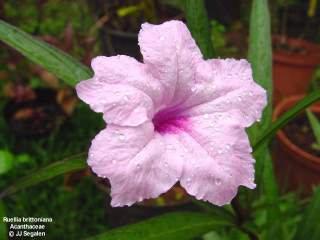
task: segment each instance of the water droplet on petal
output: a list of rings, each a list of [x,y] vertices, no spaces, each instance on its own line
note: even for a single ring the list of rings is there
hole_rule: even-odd
[[[194,92],[196,91],[196,87],[194,85],[192,88],[191,86],[191,91]]]
[[[126,137],[122,134],[120,134],[119,137],[120,140],[124,140],[125,138]]]
[[[168,162],[165,162],[164,165],[166,167],[168,167]]]
[[[125,95],[124,98],[125,101],[129,101],[130,100],[128,95]]]
[[[248,92],[249,96],[253,96],[253,92],[251,91]]]
[[[173,145],[169,144],[167,146],[168,149],[173,149],[174,148]]]
[[[115,160],[113,160],[112,163],[115,164],[118,162]]]
[[[238,101],[241,102],[242,101],[242,97],[240,96],[238,96]]]
[[[138,170],[141,168],[141,165],[138,163],[137,162],[136,167]]]
[[[227,144],[226,147],[227,150],[231,149],[230,148],[230,144]]]
[[[217,178],[215,181],[216,186],[217,185],[221,185],[221,179]]]
[[[164,36],[162,36],[159,38],[161,42],[162,41],[164,40]]]
[[[204,114],[203,118],[204,116],[204,119],[208,119],[209,117],[209,115],[208,114]]]
[[[191,184],[191,179],[189,178],[187,178],[187,185],[190,186]]]

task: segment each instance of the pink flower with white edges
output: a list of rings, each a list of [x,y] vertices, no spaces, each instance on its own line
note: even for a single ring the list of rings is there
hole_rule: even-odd
[[[133,58],[121,55],[109,57],[101,56],[94,58],[91,64],[94,71],[93,78],[79,83],[76,87],[79,98],[90,105],[94,111],[103,113],[103,117],[108,126],[93,139],[89,152],[88,163],[96,175],[109,179],[111,187],[112,206],[129,206],[144,199],[154,198],[167,191],[178,181],[190,195],[217,205],[228,204],[237,193],[237,188],[242,185],[252,189],[256,186],[254,182],[254,160],[251,154],[251,148],[245,129],[261,117],[262,111],[266,104],[266,91],[253,81],[250,64],[246,60],[224,59],[204,60],[200,51],[184,23],[179,21],[170,21],[159,25],[143,24],[139,36],[139,44],[143,58],[143,64]]]

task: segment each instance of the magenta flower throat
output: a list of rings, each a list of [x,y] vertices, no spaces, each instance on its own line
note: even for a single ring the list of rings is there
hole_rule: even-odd
[[[128,56],[97,57],[92,60],[93,78],[79,83],[76,88],[79,98],[90,105],[94,111],[103,113],[103,117],[108,126],[93,139],[89,152],[88,163],[96,175],[109,179],[111,187],[112,206],[129,206],[144,199],[154,198],[169,190],[178,181],[189,194],[217,205],[228,204],[236,194],[240,185],[255,189],[254,176],[254,160],[251,154],[252,150],[245,129],[260,118],[262,111],[266,104],[266,91],[253,81],[250,64],[246,60],[224,59],[204,60],[196,44],[186,26],[181,21],[170,21],[159,25],[143,24],[139,36],[139,43],[143,59],[143,64]]]

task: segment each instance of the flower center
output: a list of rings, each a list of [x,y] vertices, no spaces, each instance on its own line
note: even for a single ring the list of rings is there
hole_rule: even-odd
[[[187,126],[188,120],[186,117],[178,116],[175,114],[178,112],[174,111],[166,110],[162,110],[155,115],[152,121],[154,125],[156,131],[163,135],[163,134],[170,133],[178,133],[179,130],[186,130]]]

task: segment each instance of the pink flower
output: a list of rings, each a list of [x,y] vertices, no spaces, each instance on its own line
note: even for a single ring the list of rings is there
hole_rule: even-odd
[[[159,25],[143,24],[139,36],[139,43],[144,60],[142,64],[129,56],[97,57],[92,60],[93,78],[79,83],[76,88],[79,98],[90,105],[94,111],[103,113],[103,117],[108,126],[95,137],[89,151],[88,163],[98,176],[108,178],[111,184],[112,206],[129,206],[144,199],[154,198],[167,191],[179,181],[189,194],[217,205],[228,204],[236,194],[238,186],[242,185],[254,189],[254,160],[251,154],[251,148],[245,129],[260,118],[262,110],[266,104],[266,91],[253,81],[250,64],[245,60],[228,59],[224,60],[216,59],[205,61],[186,26],[181,21],[170,21]]]

